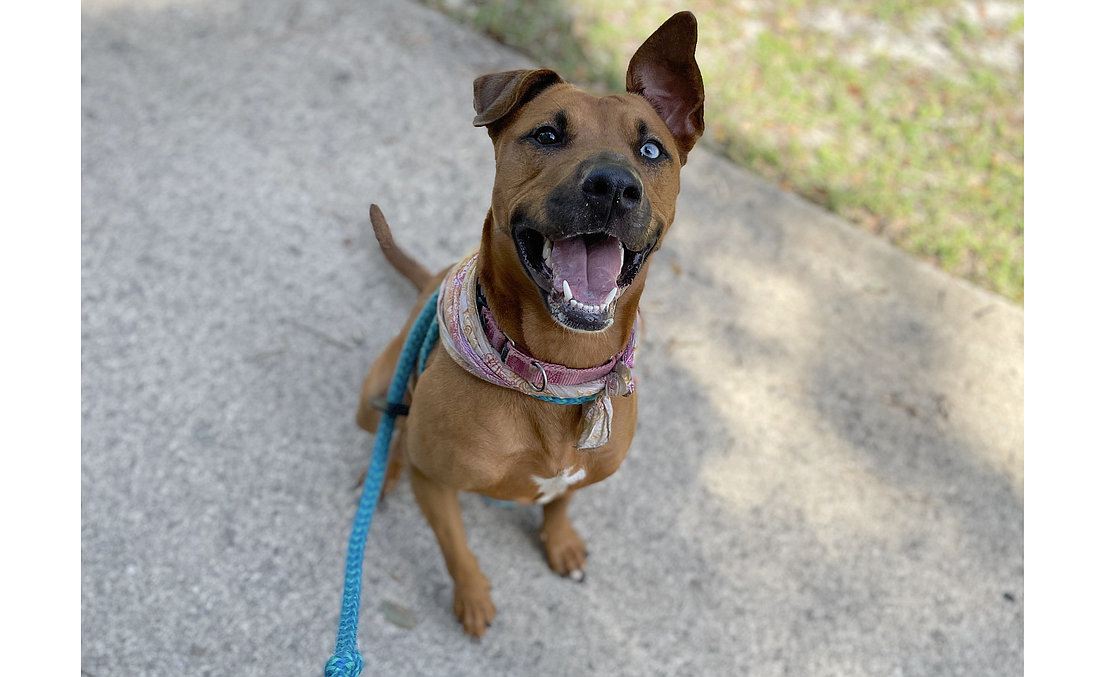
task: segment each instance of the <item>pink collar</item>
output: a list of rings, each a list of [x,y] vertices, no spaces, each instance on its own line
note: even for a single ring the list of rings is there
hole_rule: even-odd
[[[499,327],[485,300],[479,283],[477,289],[477,307],[487,339],[500,356],[506,366],[529,383],[537,390],[544,391],[547,384],[566,386],[575,386],[603,379],[614,370],[618,363],[622,363],[629,368],[633,368],[636,340],[636,327],[632,328],[630,337],[625,348],[608,361],[598,366],[585,369],[577,369],[539,361],[518,348],[514,343]]]

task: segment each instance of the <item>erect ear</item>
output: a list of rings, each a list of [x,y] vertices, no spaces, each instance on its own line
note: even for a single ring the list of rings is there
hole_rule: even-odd
[[[631,59],[626,76],[627,91],[638,94],[646,98],[666,124],[676,139],[682,163],[704,130],[703,110],[704,92],[702,77],[694,56],[697,39],[697,22],[692,12],[684,11],[672,16],[645,41]]]
[[[562,82],[561,78],[553,71],[541,69],[539,70],[517,70],[483,75],[474,81],[474,94],[473,103],[476,115],[473,121],[474,126],[486,126],[491,137],[495,139],[505,118],[531,100],[540,92],[548,87]]]

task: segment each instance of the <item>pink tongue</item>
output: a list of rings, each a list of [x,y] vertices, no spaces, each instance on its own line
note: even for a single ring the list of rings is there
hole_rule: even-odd
[[[567,280],[574,298],[579,302],[592,305],[600,305],[612,290],[616,288],[622,262],[618,240],[610,237],[597,237],[587,244],[583,236],[553,242],[550,265],[553,275],[554,288],[560,291],[563,287],[562,280]]]

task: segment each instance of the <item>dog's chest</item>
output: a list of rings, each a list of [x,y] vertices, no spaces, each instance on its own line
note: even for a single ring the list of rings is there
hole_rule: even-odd
[[[473,378],[450,359],[432,361],[416,385],[413,408],[409,418],[407,451],[413,464],[428,476],[443,478],[449,486],[502,500],[546,504],[566,492],[601,481],[616,471],[631,443],[636,417],[636,398],[614,398],[615,417],[609,442],[598,449],[576,449],[584,426],[582,406],[549,403]]]
[[[551,477],[541,477],[535,473],[530,478],[536,486],[538,491],[535,501],[540,504],[545,504],[562,495],[572,486],[584,480],[587,476],[587,471],[583,466],[579,467],[574,466]]]
[[[616,471],[626,451],[613,443],[597,450],[576,450],[570,443],[562,442],[551,447],[543,446],[531,446],[520,453],[520,458],[513,467],[506,482],[514,494],[514,500],[532,501],[539,504],[545,504],[561,496],[568,491],[601,481]]]

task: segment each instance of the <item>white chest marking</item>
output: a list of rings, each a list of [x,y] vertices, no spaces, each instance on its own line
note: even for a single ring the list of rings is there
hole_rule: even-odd
[[[537,499],[537,504],[545,504],[551,501],[558,496],[566,491],[568,487],[582,480],[586,477],[586,472],[583,467],[572,473],[568,470],[564,470],[557,476],[550,478],[541,478],[537,476],[532,476],[533,480],[539,488],[539,496]]]

